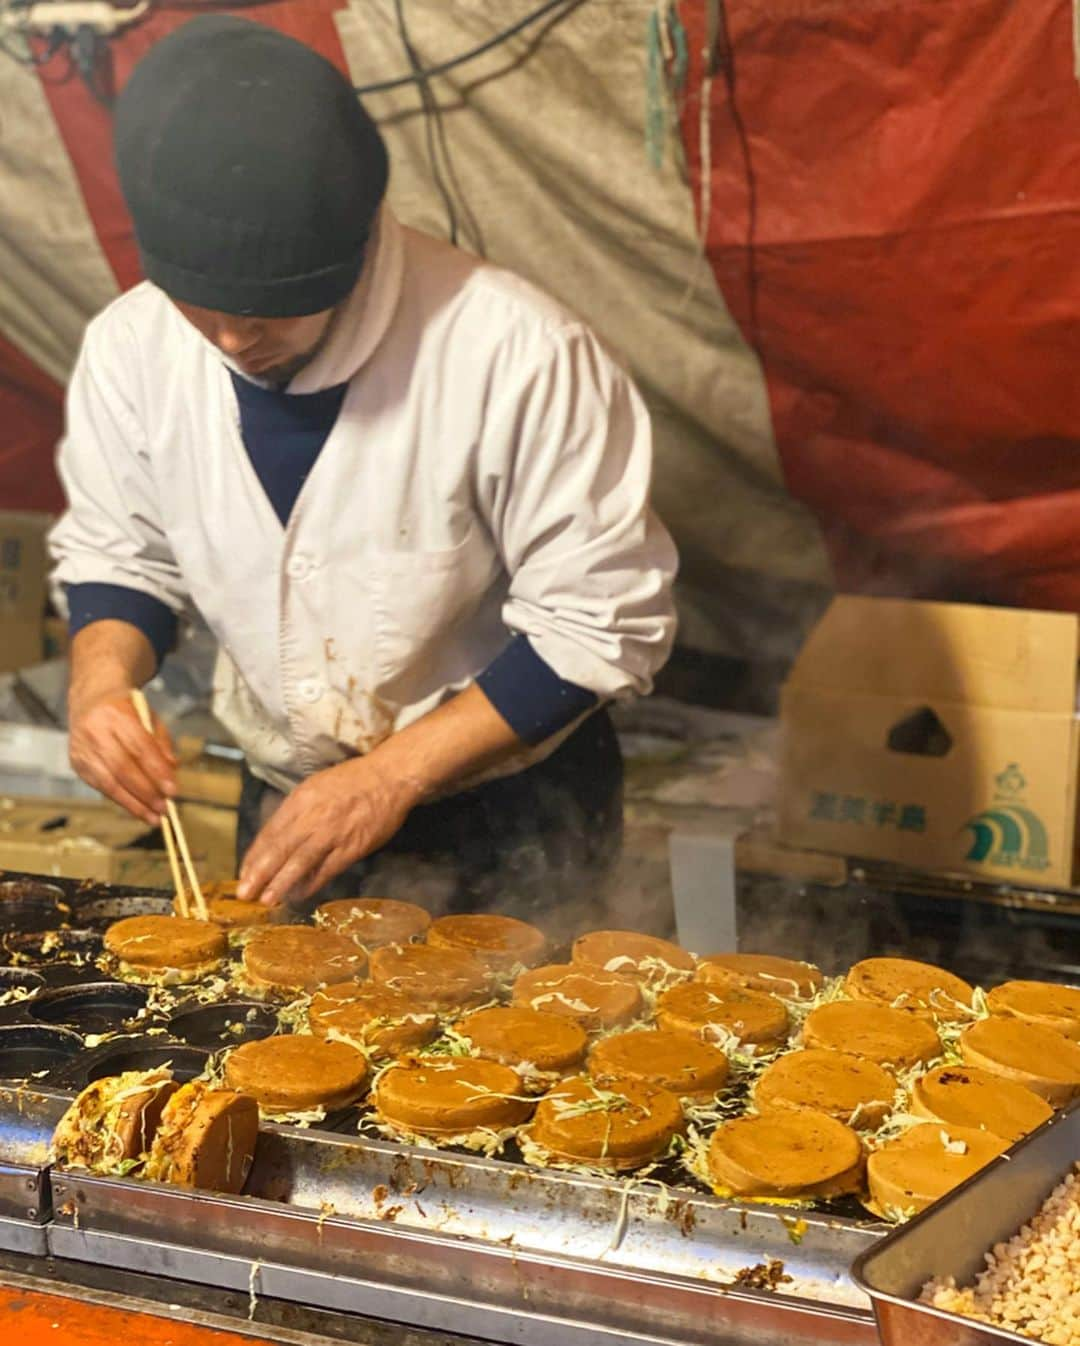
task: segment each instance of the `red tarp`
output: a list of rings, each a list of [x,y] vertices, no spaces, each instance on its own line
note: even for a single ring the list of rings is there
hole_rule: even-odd
[[[1075,441],[1080,419],[1080,381],[1075,376],[1080,288],[1080,91],[1073,76],[1070,0],[725,0],[732,51],[712,82],[708,251],[728,305],[761,356],[786,483],[822,519],[842,587],[968,597],[1080,610],[1080,460]],[[0,501],[8,507],[53,508],[60,499],[49,465],[59,425],[59,390],[13,349],[0,343]],[[134,248],[112,167],[108,117],[75,78],[54,83],[46,66],[42,79],[100,238],[121,286],[138,277]],[[303,39],[343,64],[332,16],[338,0],[285,0],[249,12]],[[697,197],[701,197],[699,124],[706,0],[682,0],[693,65],[681,120]],[[158,12],[113,44],[119,84],[151,42],[191,15],[189,11]]]
[[[744,333],[761,354],[786,482],[821,518],[842,587],[963,597],[1080,610],[1080,383],[1075,373],[1080,325],[1080,93],[1074,78],[1070,0],[726,0],[731,47],[713,81],[708,252],[723,292]],[[697,195],[702,196],[699,127],[705,0],[682,4],[694,66],[681,119]]]

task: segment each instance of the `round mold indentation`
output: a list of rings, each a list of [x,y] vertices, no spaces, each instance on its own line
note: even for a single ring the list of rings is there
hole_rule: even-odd
[[[0,998],[6,993],[16,990],[39,992],[45,985],[45,979],[41,974],[31,969],[12,967],[0,967]]]
[[[0,881],[0,928],[11,933],[19,932],[30,934],[48,931],[59,926],[71,914],[64,891],[58,886],[29,879]]]
[[[212,1053],[188,1045],[140,1036],[128,1036],[114,1039],[97,1050],[92,1057],[82,1063],[86,1083],[130,1071],[143,1071],[169,1067],[177,1081],[186,1082],[203,1073]]]
[[[51,929],[46,931],[9,933],[4,936],[3,946],[8,956],[8,962],[14,965],[64,963],[83,965],[101,955],[104,946],[101,935],[93,931],[78,929]]]
[[[0,1079],[8,1081],[23,1081],[40,1077],[44,1071],[51,1074],[72,1061],[83,1049],[83,1042],[79,1035],[66,1029],[41,1025],[14,1025],[0,1028]]]
[[[137,894],[124,897],[101,897],[84,899],[73,904],[73,922],[80,926],[103,929],[117,921],[131,917],[150,915],[172,915],[172,900],[166,896],[147,894]]]
[[[47,882],[28,878],[19,878],[0,881],[0,909],[9,902],[36,901],[47,901],[54,905],[67,904],[67,897],[63,888]]]
[[[216,1050],[224,1046],[235,1046],[272,1035],[279,1031],[277,1015],[265,1004],[250,1002],[227,1002],[181,1009],[169,1018],[168,1027],[172,1035],[194,1046]]]
[[[29,1016],[37,1021],[73,1029],[85,1035],[117,1031],[147,1005],[148,988],[119,982],[104,982],[77,985],[44,993],[28,1007]]]

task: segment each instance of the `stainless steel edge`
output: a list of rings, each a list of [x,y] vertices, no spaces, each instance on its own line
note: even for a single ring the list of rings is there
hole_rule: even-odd
[[[0,1086],[0,1217],[38,1224],[48,1219],[50,1212],[50,1191],[47,1179],[48,1154],[53,1130],[68,1100],[65,1095],[31,1089]]]
[[[853,1346],[874,1346],[878,1339],[869,1315],[738,1294],[724,1295],[707,1286],[694,1286],[696,1313],[658,1330],[647,1314],[631,1311],[614,1323],[610,1314],[567,1313],[549,1285],[533,1277],[529,1260],[503,1254],[514,1262],[519,1294],[509,1303],[484,1302],[466,1291],[476,1290],[471,1280],[458,1278],[454,1292],[393,1283],[364,1276],[360,1267],[353,1276],[231,1255],[85,1229],[63,1220],[48,1227],[49,1251],[54,1255],[181,1279],[252,1294],[253,1307],[261,1295],[518,1346],[764,1346],[776,1343],[849,1343]],[[607,1293],[624,1303],[650,1297],[651,1288],[639,1275],[622,1272],[608,1276]]]
[[[47,1252],[47,1224],[0,1216],[0,1250],[26,1256],[37,1257],[45,1256]]]
[[[852,1268],[853,1279],[871,1298],[884,1346],[996,1346],[999,1342],[1030,1343],[1031,1338],[939,1310],[917,1301],[921,1288],[932,1278],[953,1276],[959,1285],[969,1284],[983,1267],[985,1254],[997,1243],[1009,1240],[1038,1210],[1047,1197],[1080,1160],[1080,1100],[917,1217],[857,1257]]]

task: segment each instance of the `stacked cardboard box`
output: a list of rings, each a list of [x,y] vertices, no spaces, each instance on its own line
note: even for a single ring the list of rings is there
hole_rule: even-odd
[[[1077,793],[1077,682],[1080,618],[1067,614],[897,600],[844,597],[835,600],[797,658],[782,697],[783,758],[779,833],[783,843],[844,855],[880,858],[918,869],[967,874],[1024,886],[1069,888],[1074,884]]]

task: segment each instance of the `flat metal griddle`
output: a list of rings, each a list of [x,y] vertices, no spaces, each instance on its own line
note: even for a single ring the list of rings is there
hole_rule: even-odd
[[[878,1241],[885,1229],[851,1207],[809,1212],[719,1200],[673,1166],[644,1181],[530,1168],[510,1153],[499,1159],[393,1143],[356,1132],[359,1114],[352,1109],[313,1129],[264,1124],[245,1196],[234,1198],[50,1169],[46,1153],[53,1128],[75,1091],[99,1076],[171,1062],[180,1078],[201,1073],[211,1051],[275,1031],[274,1012],[242,1000],[147,1014],[142,989],[108,981],[90,955],[106,924],[128,913],[170,909],[167,897],[130,897],[117,890],[52,880],[60,896],[25,890],[0,907],[4,947],[30,997],[0,1009],[0,1100],[0,1247],[98,1264],[526,1346],[582,1346],[586,1343],[876,1342],[869,1304],[848,1275],[852,1259]],[[775,1290],[748,1289],[738,1284],[740,1272],[775,1261],[784,1264]],[[70,926],[41,927],[43,900]],[[88,1046],[110,1024],[121,1036]]]

